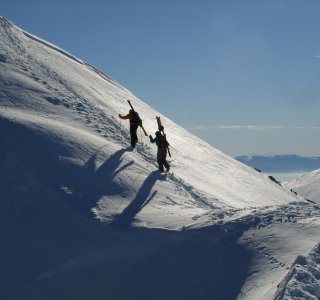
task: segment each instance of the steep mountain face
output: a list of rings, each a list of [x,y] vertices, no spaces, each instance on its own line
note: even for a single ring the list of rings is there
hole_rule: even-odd
[[[171,147],[173,176],[161,176],[156,172],[155,146],[150,144],[147,137],[139,134],[140,143],[136,152],[125,151],[129,143],[127,122],[119,121],[118,113],[127,113],[129,107],[126,100],[130,99],[142,118],[147,132],[153,134],[157,130],[155,116],[160,114],[133,96],[130,92],[96,69],[60,49],[21,30],[3,18],[1,18],[1,123],[9,153],[14,155],[48,187],[69,203],[79,202],[79,194],[83,198],[90,198],[90,203],[77,208],[87,210],[95,206],[94,212],[99,219],[107,221],[127,207],[132,199],[136,199],[137,209],[140,204],[137,197],[151,202],[136,216],[142,223],[175,228],[192,224],[194,219],[217,211],[221,219],[221,209],[233,212],[240,209],[260,206],[284,204],[296,200],[293,194],[270,182],[267,177],[241,164],[192,135],[166,118],[162,117]],[[160,213],[162,218],[154,218]],[[106,187],[107,180],[110,186]]]
[[[317,234],[320,228],[318,210],[292,193],[273,182],[266,176],[238,162],[194,136],[138,99],[126,89],[98,70],[59,48],[18,28],[0,16],[0,242],[0,299],[229,299],[269,299],[298,255],[311,250],[319,239]],[[172,157],[170,161],[174,174],[160,174],[157,168],[155,147],[140,131],[137,149],[130,152],[128,122],[119,120],[118,115],[129,111],[128,98],[143,119],[144,127],[152,136],[157,129],[155,116],[161,116],[171,147]],[[289,232],[293,238],[282,244]]]
[[[320,168],[309,173],[304,174],[301,176],[285,184],[285,188],[291,189],[296,192],[301,196],[305,198],[313,201],[319,204],[320,204]]]

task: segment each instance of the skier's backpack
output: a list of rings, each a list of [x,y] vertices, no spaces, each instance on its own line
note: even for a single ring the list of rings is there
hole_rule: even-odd
[[[166,136],[161,134],[159,137],[160,137],[160,148],[163,149],[167,149],[169,145],[168,140],[167,142]]]
[[[136,124],[137,125],[141,125],[142,123],[142,121],[139,115],[136,111],[133,111],[132,114],[132,123]]]

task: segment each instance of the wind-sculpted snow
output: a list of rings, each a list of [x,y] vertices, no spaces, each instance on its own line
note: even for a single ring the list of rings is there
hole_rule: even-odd
[[[270,299],[296,257],[310,251],[319,240],[319,208],[273,182],[266,176],[238,162],[194,136],[143,102],[102,72],[61,49],[18,28],[0,16],[0,204],[0,241],[0,299],[217,299],[221,300],[244,299]],[[139,131],[139,143],[133,152],[129,147],[129,123],[117,117],[128,112],[128,98],[143,119],[144,128],[152,135],[157,129],[156,116],[160,114],[170,143],[172,173],[162,175],[157,169],[155,146]]]
[[[302,204],[292,204],[276,208],[268,208],[254,212],[253,215],[245,217],[234,222],[240,222],[242,227],[246,224],[247,229],[239,240],[241,245],[245,245],[245,248],[250,250],[253,255],[247,279],[237,299],[255,300],[282,299],[309,299],[303,297],[299,298],[298,294],[284,292],[287,283],[291,279],[293,264],[298,261],[300,256],[308,253],[319,242],[320,216],[320,207],[316,205]],[[296,281],[291,285],[297,290],[307,290],[304,279],[300,277],[301,281]],[[319,278],[315,277],[318,280],[312,281],[312,293],[315,294],[319,289]],[[306,279],[310,277],[306,274]]]
[[[302,255],[298,256],[288,274],[284,279],[279,286],[278,296],[274,300],[285,299],[306,299],[315,300],[320,299],[320,243],[315,246],[315,247],[308,255],[304,256]]]

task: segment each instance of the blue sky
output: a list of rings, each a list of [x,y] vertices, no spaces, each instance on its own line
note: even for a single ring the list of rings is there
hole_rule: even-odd
[[[2,0],[0,14],[10,20],[16,25],[62,48],[106,73],[131,91],[138,97],[174,121],[229,155],[234,156],[242,154],[278,154],[291,153],[309,156],[320,156],[320,126],[319,122],[320,100],[320,1],[313,0],[228,1],[184,0],[150,0],[78,1]]]

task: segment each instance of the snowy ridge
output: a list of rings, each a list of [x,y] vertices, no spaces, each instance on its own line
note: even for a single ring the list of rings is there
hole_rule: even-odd
[[[80,64],[85,65],[86,65],[94,71],[100,76],[106,80],[116,85],[120,88],[124,89],[121,85],[105,74],[93,66],[85,62],[64,50],[59,47],[40,38],[24,30],[23,30],[16,26],[5,18],[0,16],[0,23],[2,28],[6,30],[13,30],[17,32],[15,33],[21,33],[25,35],[25,36],[50,48],[56,51]]]
[[[196,137],[137,98],[129,91],[98,70],[51,44],[23,31],[4,18],[0,18],[0,176],[0,237],[3,245],[0,250],[2,276],[0,282],[0,298],[7,299],[157,299],[217,299],[222,300],[243,299],[248,300],[273,299],[277,288],[298,256],[309,252],[319,242],[320,218],[319,208],[273,182],[266,176],[235,160]],[[154,135],[157,128],[155,116],[160,115],[171,146],[173,174],[161,174],[157,169],[155,146],[139,131],[139,142],[134,152],[129,149],[129,133],[128,122],[120,120],[117,115],[129,112],[128,98],[141,116],[147,133]]]
[[[13,30],[17,32],[15,33],[21,33],[28,37],[29,38],[43,44],[44,45],[58,52],[59,52],[69,58],[83,65],[83,61],[77,58],[69,53],[58,47],[24,30],[23,30],[16,26],[5,18],[1,16],[0,17],[0,23],[2,28],[6,30]]]
[[[23,34],[29,38],[34,40],[50,48],[51,48],[56,51],[59,52],[69,58],[81,64],[83,64],[83,61],[79,59],[67,52],[56,46],[41,39],[25,31],[22,31]]]

